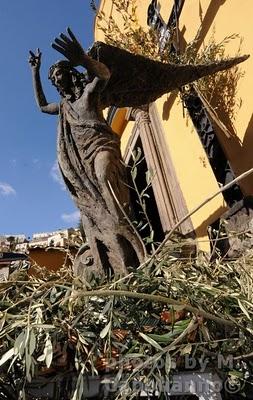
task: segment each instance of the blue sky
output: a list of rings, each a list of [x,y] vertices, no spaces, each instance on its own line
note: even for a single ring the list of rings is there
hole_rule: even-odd
[[[36,232],[50,231],[77,225],[77,211],[68,193],[59,181],[56,169],[56,139],[57,117],[43,114],[37,109],[33,95],[30,66],[28,64],[28,54],[30,49],[35,50],[38,46],[42,52],[42,60],[41,75],[45,93],[48,101],[58,101],[59,97],[47,78],[47,72],[51,64],[63,57],[49,46],[54,38],[69,25],[86,49],[93,43],[93,34],[94,14],[90,7],[90,0],[45,0],[41,1],[31,0],[1,0],[0,11],[0,35],[1,45],[0,76],[1,82],[0,105],[0,135],[1,139],[0,162],[0,234],[19,234],[23,233],[29,236]]]

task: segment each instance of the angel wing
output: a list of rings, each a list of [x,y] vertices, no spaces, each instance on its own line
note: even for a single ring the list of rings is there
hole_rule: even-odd
[[[102,104],[106,107],[113,105],[119,107],[135,107],[152,102],[164,94],[190,83],[203,77],[232,67],[246,60],[249,56],[247,55],[228,59],[208,64],[189,65],[169,64],[151,60],[143,56],[133,54],[125,50],[100,42],[95,42],[88,54],[93,58],[104,63],[110,69],[111,77],[101,95]]]

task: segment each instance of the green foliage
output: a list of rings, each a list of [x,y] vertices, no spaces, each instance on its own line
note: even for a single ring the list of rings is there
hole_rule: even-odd
[[[135,0],[130,1],[120,0],[113,0],[113,8],[118,14],[120,20],[121,18],[122,25],[116,20],[112,16],[106,17],[103,12],[97,12],[97,27],[104,33],[105,41],[107,43],[140,55],[146,56],[152,59],[161,61],[168,62],[169,58],[169,51],[171,43],[169,41],[162,52],[160,52],[159,47],[158,33],[150,28],[144,29],[139,23],[137,15],[137,1]]]
[[[194,356],[196,361],[208,353],[208,366],[217,363],[217,357],[220,353],[224,357],[231,356],[235,358],[233,369],[241,372],[240,355],[251,353],[253,334],[253,300],[251,288],[253,275],[251,270],[252,254],[245,258],[229,263],[217,261],[211,265],[204,257],[183,262],[169,255],[173,246],[172,242],[163,251],[126,277],[106,283],[95,278],[90,282],[82,282],[65,269],[55,273],[48,272],[41,278],[30,277],[27,281],[4,282],[0,284],[2,300],[1,307],[0,357],[1,372],[14,381],[19,377],[18,391],[28,382],[42,375],[60,374],[64,371],[74,372],[78,377],[76,388],[72,394],[73,399],[80,399],[85,375],[94,375],[109,372],[116,374],[121,390],[118,394],[118,398],[124,399],[130,391],[133,380],[158,383],[161,377],[183,368],[186,355]],[[226,375],[232,369],[225,366],[219,373]]]

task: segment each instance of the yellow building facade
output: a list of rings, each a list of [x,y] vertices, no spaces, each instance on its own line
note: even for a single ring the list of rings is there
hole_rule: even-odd
[[[253,95],[253,56],[238,68],[235,73],[230,74],[231,81],[225,83],[232,87],[224,93],[224,100],[233,107],[233,119],[230,112],[224,112],[225,107],[215,109],[221,123],[216,123],[206,110],[197,93],[197,97],[189,100],[189,107],[187,111],[187,102],[183,104],[179,93],[170,93],[160,98],[147,109],[109,109],[109,121],[114,129],[121,137],[122,154],[128,164],[132,151],[140,144],[145,156],[148,169],[152,170],[154,176],[152,181],[153,193],[163,232],[168,232],[178,221],[219,190],[220,185],[227,183],[228,177],[239,175],[253,166],[252,156],[253,126]],[[183,52],[186,46],[195,39],[199,53],[210,41],[221,42],[226,37],[238,35],[234,38],[226,40],[225,47],[226,56],[236,56],[240,46],[240,54],[251,54],[253,34],[251,20],[253,5],[252,0],[245,0],[238,5],[238,0],[159,0],[136,0],[137,14],[140,25],[146,28],[158,29],[160,37],[164,40],[169,24],[174,24],[174,43],[177,51]],[[221,193],[192,215],[179,227],[182,233],[197,237],[200,249],[209,251],[208,229],[232,204],[242,197],[253,195],[253,174],[240,182],[235,195],[231,194],[229,199]],[[113,0],[101,0],[99,10],[106,18],[111,17],[122,27],[122,19],[116,8]],[[99,28],[98,19],[95,24],[95,40],[104,41],[104,32]],[[233,97],[233,104],[225,98],[231,93]],[[219,170],[219,162],[225,172],[229,165],[229,174]],[[214,108],[216,100],[215,96],[211,101]],[[202,120],[199,109],[202,105]]]

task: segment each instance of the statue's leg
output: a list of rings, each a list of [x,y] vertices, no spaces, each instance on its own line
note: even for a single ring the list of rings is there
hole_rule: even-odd
[[[81,213],[82,222],[90,249],[90,251],[85,248],[79,252],[75,260],[74,269],[75,273],[82,276],[87,279],[91,273],[98,276],[126,275],[128,271],[128,267],[136,268],[144,260],[144,248],[139,238],[133,231],[124,214],[128,215],[129,205],[129,191],[125,181],[126,174],[125,167],[122,162],[119,154],[108,151],[100,151],[95,158],[93,166],[93,177],[102,199],[98,199],[94,203],[86,204],[83,209],[81,202],[77,204]]]
[[[84,224],[88,247],[86,244],[80,248],[74,261],[73,269],[75,274],[89,280],[91,275],[110,278],[114,275],[121,276],[126,275],[128,271],[127,266],[134,266],[139,263],[136,254],[133,250],[131,243],[124,240],[124,235],[118,236],[117,227],[112,220],[111,215],[104,209],[103,218],[96,218],[96,221],[94,225],[84,214],[82,217],[83,226]]]
[[[125,167],[119,155],[109,151],[102,151],[95,157],[94,167],[97,180],[101,193],[106,204],[109,215],[107,226],[108,230],[107,235],[104,231],[103,242],[108,250],[108,258],[115,273],[118,268],[119,271],[119,265],[121,265],[120,269],[125,271],[128,266],[137,267],[144,257],[144,250],[139,238],[134,234],[122,210],[122,208],[127,216],[130,208],[130,201],[129,190],[126,181],[126,174]]]
[[[130,203],[129,191],[126,182],[126,174],[125,167],[121,159],[119,154],[109,151],[102,151],[97,154],[94,163],[94,167],[95,173],[99,187],[101,193],[106,204],[108,210],[115,220],[115,222],[123,219],[123,215],[120,208],[124,209],[127,214],[129,211],[129,201]]]

